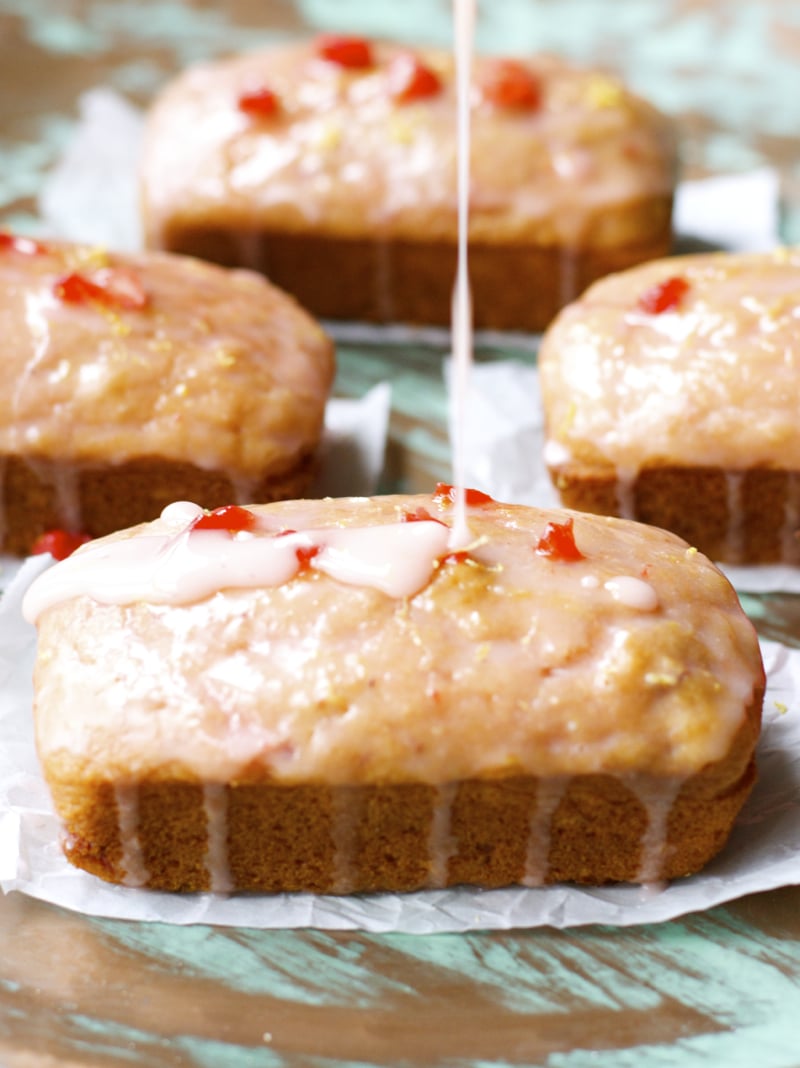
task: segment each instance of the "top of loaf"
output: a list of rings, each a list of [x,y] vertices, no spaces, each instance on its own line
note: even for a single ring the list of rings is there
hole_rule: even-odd
[[[431,241],[453,241],[456,233],[456,143],[454,59],[448,51],[371,42],[371,63],[354,70],[322,58],[313,39],[191,67],[164,89],[149,115],[142,168],[143,199],[149,244],[160,248],[170,227],[210,226],[239,230],[299,231],[354,237],[386,236]],[[538,89],[535,107],[497,106],[483,91],[504,59],[475,57],[472,120],[470,231],[473,238],[487,242],[528,241],[543,245],[600,246],[634,243],[664,228],[664,211],[651,212],[653,198],[669,198],[674,184],[675,146],[672,126],[662,115],[606,74],[575,67],[551,55],[537,55],[513,61],[532,76]],[[439,91],[420,99],[398,100],[393,90],[393,71],[412,54],[439,79]],[[241,96],[265,88],[275,95],[276,111],[265,117],[254,116],[237,106]]]
[[[800,250],[782,248],[762,253],[709,253],[658,260],[600,280],[560,313],[544,337],[539,356],[542,391],[547,415],[548,461],[555,465],[569,461],[613,466],[627,480],[648,464],[704,465],[734,472],[763,464],[795,471],[800,468],[800,441],[796,401],[800,380]]]
[[[209,518],[191,504],[172,506],[155,522],[96,541],[41,576],[28,593],[24,611],[38,620],[37,727],[39,751],[48,763],[112,778],[182,776],[201,781],[372,783],[404,781],[446,782],[478,775],[611,773],[687,776],[724,757],[736,737],[755,737],[763,672],[756,635],[726,578],[706,559],[670,533],[617,519],[480,501],[467,509],[472,541],[468,551],[450,552],[451,494],[287,502],[249,508],[252,520]]]
[[[0,393],[0,453],[76,462],[120,462],[140,456],[160,457],[225,471],[243,480],[264,476],[318,441],[333,372],[332,346],[318,324],[288,296],[254,273],[229,270],[171,254],[116,254],[101,248],[0,235],[0,321],[6,386]]]

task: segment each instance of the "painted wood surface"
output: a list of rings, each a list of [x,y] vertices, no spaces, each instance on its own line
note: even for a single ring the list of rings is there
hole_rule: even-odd
[[[539,1065],[557,1068],[654,1068],[720,1065],[729,1068],[797,1068],[800,1064],[800,888],[786,888],[666,924],[630,929],[539,930],[430,937],[174,927],[89,919],[14,894],[0,900],[0,1067],[57,1065],[197,1065],[206,1068],[372,1065]],[[609,66],[681,121],[686,174],[727,173],[769,163],[779,171],[785,201],[784,236],[800,240],[800,7],[795,0],[484,0],[478,36],[485,49],[546,48]],[[36,227],[36,192],[73,130],[81,91],[108,84],[143,104],[168,75],[187,62],[296,33],[309,26],[447,43],[451,36],[449,0],[233,0],[223,3],[178,0],[0,0],[0,226]],[[384,488],[426,488],[449,467],[440,349],[345,345],[341,348],[338,392],[359,396],[375,380],[394,384],[392,430]],[[763,634],[800,642],[800,608],[793,597],[777,595],[746,601]]]

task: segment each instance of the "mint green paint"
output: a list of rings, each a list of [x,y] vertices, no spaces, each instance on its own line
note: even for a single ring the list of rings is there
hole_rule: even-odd
[[[96,54],[104,49],[104,41],[85,22],[53,11],[49,17],[35,20],[30,23],[28,33],[30,40],[44,50],[55,54],[81,56]]]
[[[630,1049],[593,1051],[579,1050],[563,1054],[553,1054],[546,1060],[546,1068],[708,1068],[712,1065],[722,1068],[797,1068],[797,1008],[794,1012],[794,1035],[787,1040],[776,1037],[775,1031],[770,1022],[754,1030],[738,1028],[736,1032],[708,1034],[678,1041],[669,1045],[640,1045]]]
[[[153,960],[179,966],[181,971],[223,982],[227,987],[252,995],[260,994],[310,1005],[351,1004],[374,1005],[376,996],[374,976],[363,967],[364,945],[358,941],[337,940],[323,932],[309,932],[300,940],[294,931],[218,931],[205,927],[181,928],[155,924],[117,924],[112,921],[96,920],[95,925],[112,941]],[[412,994],[404,985],[387,981],[381,988],[383,992]]]
[[[93,921],[109,940],[151,959],[154,967],[170,966],[250,995],[262,994],[284,1000],[318,1006],[344,1004],[369,1010],[399,995],[409,999],[434,997],[439,986],[457,990],[459,982],[483,992],[486,998],[512,1012],[529,1016],[534,1029],[537,1015],[554,1013],[568,1000],[580,1010],[615,1008],[644,1014],[667,1002],[685,1005],[709,1020],[707,1032],[668,1046],[644,1045],[625,1050],[583,1051],[551,1055],[546,1068],[649,1068],[677,1064],[685,1068],[715,1063],[731,1068],[797,1068],[799,992],[796,976],[800,970],[800,942],[759,932],[726,908],[676,922],[628,930],[593,928],[566,933],[546,929],[487,937],[479,934],[420,937],[401,935],[341,937],[320,932],[234,931]],[[420,976],[418,990],[397,983],[392,975]],[[250,1062],[219,1060],[219,1065]]]
[[[297,5],[307,23],[314,28],[346,32],[357,28],[359,32],[372,36],[414,41],[424,40],[431,43],[448,44],[452,41],[452,4],[447,0],[403,0],[399,2],[376,2],[372,0],[298,0]]]
[[[37,123],[33,140],[21,143],[0,138],[0,210],[4,204],[10,204],[19,199],[36,196],[40,189],[45,175],[67,143],[75,126],[71,120],[56,116],[42,119]]]
[[[175,0],[154,1],[144,8],[136,4],[96,3],[90,11],[90,23],[106,42],[126,43],[137,42],[143,47],[167,46],[172,49],[179,62],[183,64],[225,52],[249,49],[280,36],[267,25],[253,29],[233,25],[226,16],[224,8],[213,5],[191,8]]]
[[[488,994],[496,998],[498,991],[502,991],[502,1003],[509,1009],[523,1014],[560,1012],[565,993],[585,1008],[626,1008],[640,1010],[654,1008],[661,1000],[656,993],[589,954],[581,943],[573,945],[564,937],[547,932],[538,933],[488,941],[481,935],[444,935],[429,939],[396,935],[386,936],[386,940],[405,954],[426,963],[429,967],[448,971],[451,978],[467,974],[470,984],[485,986]]]
[[[80,1057],[83,1052],[92,1058],[104,1055],[114,1064],[139,1064],[154,1068],[159,1063],[158,1048],[166,1044],[162,1038],[136,1028],[129,1027],[112,1020],[103,1020],[80,1013],[64,1013],[61,1017],[61,1024],[68,1033],[68,1044],[75,1056]]]
[[[201,1068],[277,1068],[290,1063],[298,1064],[296,1060],[290,1062],[278,1053],[271,1051],[267,1043],[263,1048],[244,1047],[198,1038],[189,1038],[184,1036],[174,1040],[171,1047],[185,1053],[191,1059],[183,1062]],[[305,1058],[305,1063],[310,1066],[314,1061]]]
[[[437,438],[422,428],[413,428],[403,437],[403,445],[409,453],[416,453],[425,458],[427,467],[434,471],[441,471],[442,480],[450,472],[451,452],[448,440]]]
[[[757,152],[741,142],[734,132],[727,133],[723,132],[715,136],[706,148],[704,155],[705,165],[711,169],[722,172],[729,171],[744,171],[757,168],[762,162]]]
[[[43,233],[42,221],[38,216],[24,212],[4,212],[2,205],[2,198],[0,198],[0,225],[2,229],[21,234],[36,236]]]
[[[390,381],[392,389],[392,407],[394,411],[442,428],[446,427],[447,415],[447,396],[441,371],[442,353],[432,348],[402,346],[402,356],[398,356],[397,347],[393,346],[378,350],[374,347],[356,347],[340,343],[337,347],[337,360],[338,368],[335,393],[348,396],[360,396],[379,381]],[[404,437],[404,444],[417,449],[431,449],[434,457],[440,456],[442,446],[441,439],[421,428]],[[431,377],[431,367],[438,369],[435,377]]]
[[[155,92],[162,85],[164,78],[163,71],[153,61],[146,59],[132,61],[117,67],[112,73],[111,82],[114,88],[125,94],[134,94],[146,96]]]
[[[800,244],[800,211],[791,212],[784,211],[780,227],[782,238],[787,244]],[[800,168],[797,168],[799,174]]]
[[[444,388],[423,378],[408,374],[402,374],[392,379],[392,389],[393,407],[397,410],[424,420],[431,420],[441,424],[446,412],[446,408]]]

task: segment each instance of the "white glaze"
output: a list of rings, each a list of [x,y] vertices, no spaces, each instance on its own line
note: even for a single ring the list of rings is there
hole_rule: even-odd
[[[725,471],[725,478],[727,523],[726,534],[726,559],[734,563],[742,561],[744,557],[744,503],[743,499],[744,477],[744,471]]]
[[[226,531],[192,529],[192,520],[175,532],[170,528],[178,512],[167,512],[168,532],[92,542],[41,576],[26,593],[22,609],[27,620],[34,623],[41,612],[55,604],[84,594],[103,604],[126,604],[140,601],[163,604],[183,604],[201,600],[220,590],[279,586],[295,577],[302,570],[297,551],[317,550],[308,567],[343,583],[368,586],[396,598],[412,596],[428,583],[437,559],[447,551],[450,531],[443,523],[432,521],[392,523],[370,528],[318,528],[284,533],[274,528],[240,532],[233,536]]]
[[[542,780],[537,786],[536,798],[529,825],[524,874],[521,880],[522,884],[529,887],[541,886],[545,883],[549,868],[549,861],[552,819],[567,790],[570,780],[569,776],[560,776],[549,780]]]
[[[467,523],[465,490],[467,411],[472,361],[472,313],[468,258],[471,123],[470,118],[471,76],[475,17],[476,13],[474,0],[454,0],[456,83],[457,215],[457,263],[452,312],[452,333],[454,364],[453,385],[451,396],[452,413],[451,428],[453,455],[453,480],[455,488],[455,513],[448,546],[455,551],[465,548],[474,539]]]
[[[203,806],[206,819],[207,833],[206,866],[209,877],[210,889],[214,892],[229,893],[234,887],[228,863],[228,813],[227,786],[218,784],[205,784],[203,788]]]
[[[138,787],[134,785],[125,785],[119,784],[114,789],[119,835],[122,851],[120,866],[124,873],[123,884],[132,887],[141,887],[146,885],[150,876],[143,861],[138,830],[139,820]]]
[[[657,593],[651,585],[643,580],[632,576],[616,576],[605,581],[604,587],[618,603],[645,612],[651,612],[657,610],[659,602]]]
[[[448,882],[448,870],[449,862],[456,850],[456,842],[452,832],[452,811],[458,788],[455,783],[447,783],[436,786],[428,848],[429,864],[428,887],[434,889],[446,886]]]
[[[331,832],[333,847],[333,877],[332,892],[341,894],[351,892],[357,881],[355,865],[357,828],[360,814],[359,796],[356,790],[334,790],[331,796],[332,806],[332,823]]]
[[[638,872],[634,881],[647,885],[655,885],[662,873],[668,836],[668,823],[671,810],[685,780],[679,778],[655,784],[639,776],[633,776],[625,782],[636,794],[645,809],[647,820],[647,825],[641,841],[641,853]]]

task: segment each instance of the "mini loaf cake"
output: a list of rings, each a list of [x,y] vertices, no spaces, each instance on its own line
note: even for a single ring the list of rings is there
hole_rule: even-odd
[[[544,337],[539,359],[547,438],[545,459],[564,506],[633,518],[672,530],[713,558],[731,563],[800,562],[800,430],[796,405],[800,381],[800,252],[781,248],[773,253],[696,255],[654,262],[599,282],[563,312]]]
[[[498,504],[478,493],[467,500],[468,547],[452,549],[453,491],[439,486],[435,495],[287,502],[206,512],[187,502],[170,505],[157,521],[90,543],[37,579],[28,592],[23,611],[38,624],[35,711],[38,751],[65,832],[65,853],[74,864],[112,882],[172,890],[358,892],[447,886],[662,880],[693,873],[721,848],[752,785],[764,681],[758,641],[729,583],[710,562],[670,533],[616,519]]]
[[[96,248],[32,240],[0,233],[0,324],[4,361],[4,387],[0,394],[0,549],[25,554],[40,534],[53,528],[98,535],[156,517],[171,500],[189,495],[210,508],[234,499],[263,501],[300,495],[310,483],[333,371],[332,346],[317,324],[288,297],[254,273],[230,271],[187,258],[163,254],[121,256]]]
[[[455,77],[452,54],[351,38],[324,37],[190,68],[160,94],[148,119],[142,165],[142,202],[148,245],[261,270],[315,313],[329,318],[445,324],[449,322],[457,237]],[[539,330],[593,279],[670,251],[675,157],[674,131],[665,118],[606,74],[576,68],[550,55],[520,59],[476,57],[471,128],[470,264],[477,327]]]

